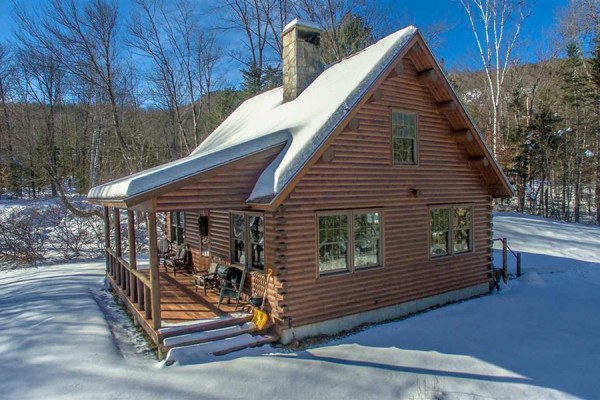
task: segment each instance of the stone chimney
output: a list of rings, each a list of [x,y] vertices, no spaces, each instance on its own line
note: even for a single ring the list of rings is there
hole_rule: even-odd
[[[282,49],[283,72],[283,98],[284,102],[292,101],[298,97],[305,88],[309,86],[322,70],[322,65],[320,57],[320,39],[321,29],[314,23],[303,21],[297,18],[284,27],[282,34],[283,50]]]

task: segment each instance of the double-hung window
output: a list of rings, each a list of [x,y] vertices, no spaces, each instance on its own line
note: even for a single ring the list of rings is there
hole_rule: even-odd
[[[318,232],[317,244],[318,248],[317,262],[319,275],[343,272],[348,272],[371,267],[382,266],[381,210],[356,210],[348,211],[317,214]]]
[[[392,110],[392,136],[393,158],[394,165],[417,164],[417,114]]]
[[[248,266],[255,269],[261,270],[265,269],[264,229],[264,218],[262,214],[242,213],[231,213],[231,240],[232,262]]]
[[[429,210],[430,234],[430,256],[433,258],[443,256],[455,255],[472,251],[472,247],[473,239],[472,234],[473,230],[472,225],[472,207],[461,205],[446,205],[442,206],[431,206]]]

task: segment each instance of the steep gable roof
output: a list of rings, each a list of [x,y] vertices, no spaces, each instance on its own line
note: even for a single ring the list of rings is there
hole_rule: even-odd
[[[283,103],[283,91],[281,87],[265,92],[245,101],[187,157],[104,184],[91,189],[87,197],[100,201],[133,199],[167,186],[172,187],[174,182],[187,180],[190,176],[198,175],[265,149],[280,145],[284,146],[276,158],[263,171],[248,199],[248,203],[269,203],[280,194],[301,171],[332,134],[347,118],[369,91],[398,60],[398,55],[406,51],[406,46],[419,36],[415,27],[410,26],[388,36],[369,47],[329,67],[293,101]],[[495,164],[502,180],[506,187],[510,187],[499,167]]]

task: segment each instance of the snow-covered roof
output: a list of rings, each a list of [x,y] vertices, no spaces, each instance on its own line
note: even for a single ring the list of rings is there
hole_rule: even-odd
[[[282,31],[282,35],[284,34],[293,28],[293,27],[298,26],[306,27],[317,31],[322,31],[321,27],[317,24],[313,22],[303,20],[299,18],[296,18],[293,20],[284,27]]]
[[[275,145],[285,143],[285,147],[260,176],[248,200],[252,202],[273,198],[284,188],[306,163],[314,152],[342,121],[416,33],[417,28],[409,26],[386,37],[369,47],[327,68],[295,100],[283,103],[283,87],[265,92],[245,101],[187,157],[92,188],[88,194],[88,198],[102,200],[119,199],[124,200],[184,178],[209,170]]]

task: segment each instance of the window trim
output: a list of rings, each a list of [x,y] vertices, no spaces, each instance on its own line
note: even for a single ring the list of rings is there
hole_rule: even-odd
[[[267,270],[267,254],[266,250],[267,246],[266,233],[266,221],[264,212],[244,210],[231,210],[228,212],[229,216],[229,255],[231,264],[243,267],[247,267],[249,271],[255,271],[263,273]],[[264,266],[264,270],[248,265],[244,265],[234,260],[233,253],[234,255],[234,248],[233,243],[234,239],[233,234],[233,214],[243,215],[244,219],[244,246],[245,248],[244,255],[246,259],[246,264],[250,262],[251,258],[251,254],[249,222],[250,217],[255,216],[261,217],[263,221],[263,244]]]
[[[390,143],[390,147],[391,163],[393,167],[414,167],[418,166],[420,162],[419,151],[419,132],[420,128],[419,124],[420,116],[418,112],[399,108],[391,108],[389,115]],[[399,113],[415,115],[415,135],[414,144],[415,142],[414,151],[414,163],[409,163],[401,162],[397,163],[394,158],[394,141],[393,118],[393,113]]]
[[[384,208],[363,208],[359,209],[325,210],[315,211],[315,267],[317,279],[342,275],[359,273],[384,268],[385,262],[385,227]],[[349,248],[347,256],[348,258],[348,264],[346,270],[335,271],[322,273],[319,269],[319,216],[338,215],[348,215],[348,240]],[[354,228],[354,214],[374,213],[375,212],[379,213],[380,217],[380,242],[379,251],[380,265],[375,265],[356,268],[354,264],[354,245],[355,241]]]
[[[435,260],[444,259],[452,257],[457,257],[474,253],[474,238],[475,234],[474,229],[474,207],[473,203],[445,203],[441,204],[432,204],[428,205],[427,212],[428,234],[428,244],[427,249],[429,260]],[[448,250],[449,250],[448,254],[436,256],[431,254],[431,209],[445,209],[449,210]],[[470,211],[470,221],[469,250],[455,253],[454,248],[454,208],[468,208]]]
[[[200,212],[198,218],[198,227],[199,239],[200,255],[203,257],[210,257],[211,253],[210,246],[210,218],[208,213],[204,213]],[[200,231],[200,221],[202,218],[206,218],[206,230],[207,235],[203,236]]]

